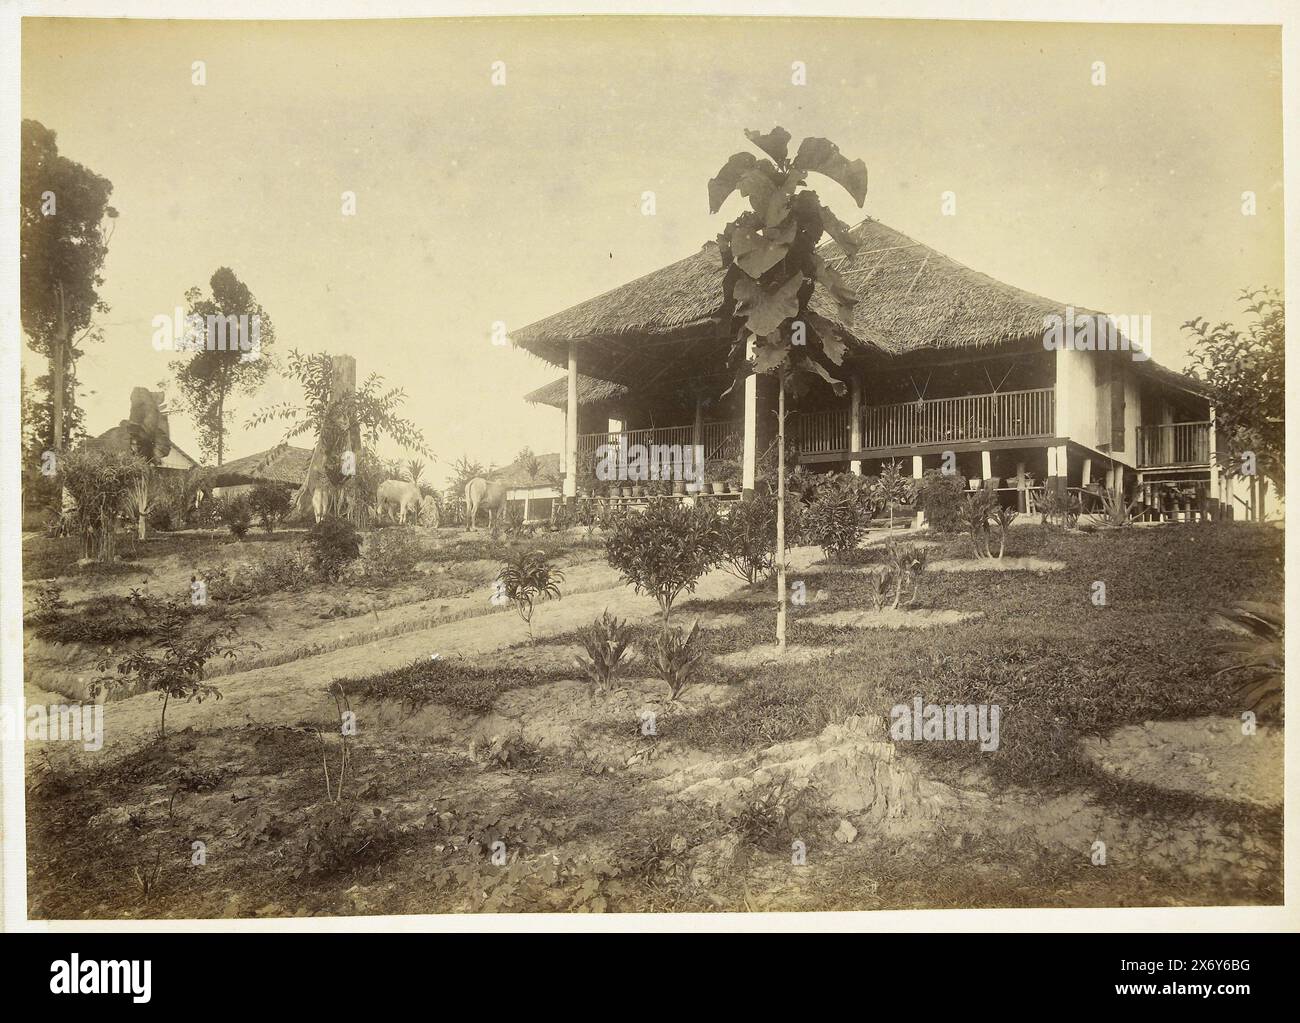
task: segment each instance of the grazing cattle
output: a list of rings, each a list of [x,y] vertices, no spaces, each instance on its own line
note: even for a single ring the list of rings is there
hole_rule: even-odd
[[[467,531],[473,530],[476,526],[477,513],[481,508],[488,512],[488,528],[492,529],[495,514],[503,511],[506,503],[506,487],[501,483],[488,481],[481,477],[476,477],[467,483],[464,493],[467,511]]]
[[[398,480],[387,480],[379,484],[377,489],[376,510],[381,520],[386,510],[392,510],[396,520],[405,526],[408,514],[418,515],[421,499],[420,489],[416,484]]]
[[[317,525],[321,522],[324,516],[326,497],[325,493],[322,488],[317,487],[311,494],[311,501],[314,518]]]

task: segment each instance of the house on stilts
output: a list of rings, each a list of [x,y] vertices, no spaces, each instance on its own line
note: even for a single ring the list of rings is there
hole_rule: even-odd
[[[820,250],[860,295],[851,324],[837,320],[834,303],[817,289],[808,309],[817,329],[834,331],[849,348],[843,366],[830,368],[848,387],[842,398],[820,381],[787,404],[787,431],[805,467],[873,473],[886,461],[902,460],[915,478],[932,469],[954,469],[976,485],[995,490],[1002,502],[1029,511],[1048,488],[1093,495],[1102,487],[1140,497],[1145,517],[1219,517],[1244,504],[1215,465],[1214,414],[1201,384],[1150,359],[1150,339],[1097,311],[1050,300],[996,281],[873,219],[852,228],[861,249],[850,259],[831,241]],[[714,242],[693,255],[512,333],[517,345],[568,373],[526,397],[563,410],[562,491],[568,497],[600,490],[591,468],[600,445],[691,444],[704,449],[707,476],[734,476],[749,494],[776,434],[776,381],[752,375],[734,389],[727,361],[733,335],[723,315],[723,268]],[[1048,343],[1054,316],[1068,332],[1059,345]]]

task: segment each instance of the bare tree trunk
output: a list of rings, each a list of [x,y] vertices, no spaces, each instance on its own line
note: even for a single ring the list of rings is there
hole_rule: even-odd
[[[785,371],[783,367],[779,373],[778,418],[778,496],[776,534],[776,547],[778,591],[777,638],[778,655],[783,655],[786,650],[786,617],[787,613],[786,592],[785,521]]]
[[[63,444],[64,422],[64,398],[67,340],[67,326],[64,286],[60,281],[55,284],[59,300],[58,335],[54,342],[50,357],[52,389],[52,446],[54,451],[61,451]]]

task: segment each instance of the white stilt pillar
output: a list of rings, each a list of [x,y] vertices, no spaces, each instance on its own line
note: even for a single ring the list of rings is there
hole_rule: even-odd
[[[742,474],[742,492],[746,498],[751,497],[754,491],[756,474],[757,418],[757,376],[751,373],[746,379],[744,385],[743,451]],[[754,342],[752,336],[747,345],[747,356],[752,359],[754,352]]]
[[[566,417],[566,440],[565,445],[567,470],[564,477],[563,493],[565,497],[576,497],[578,465],[577,449],[578,445],[578,377],[576,345],[570,343],[568,351],[568,367]]]
[[[850,453],[861,450],[862,444],[861,393],[860,378],[855,372],[850,378],[850,412],[851,416],[850,431]],[[860,460],[850,459],[850,471],[857,475],[862,475],[862,464]]]

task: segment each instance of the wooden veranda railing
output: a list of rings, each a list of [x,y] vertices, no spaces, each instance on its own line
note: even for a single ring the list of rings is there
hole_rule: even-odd
[[[914,447],[967,440],[996,440],[1055,436],[1055,393],[1053,387],[962,396],[866,407],[862,408],[862,440],[859,450]],[[847,408],[795,415],[792,420],[802,454],[848,452],[851,447],[851,413]]]
[[[1208,420],[1137,427],[1138,467],[1202,466],[1210,463],[1210,430],[1212,425]]]

